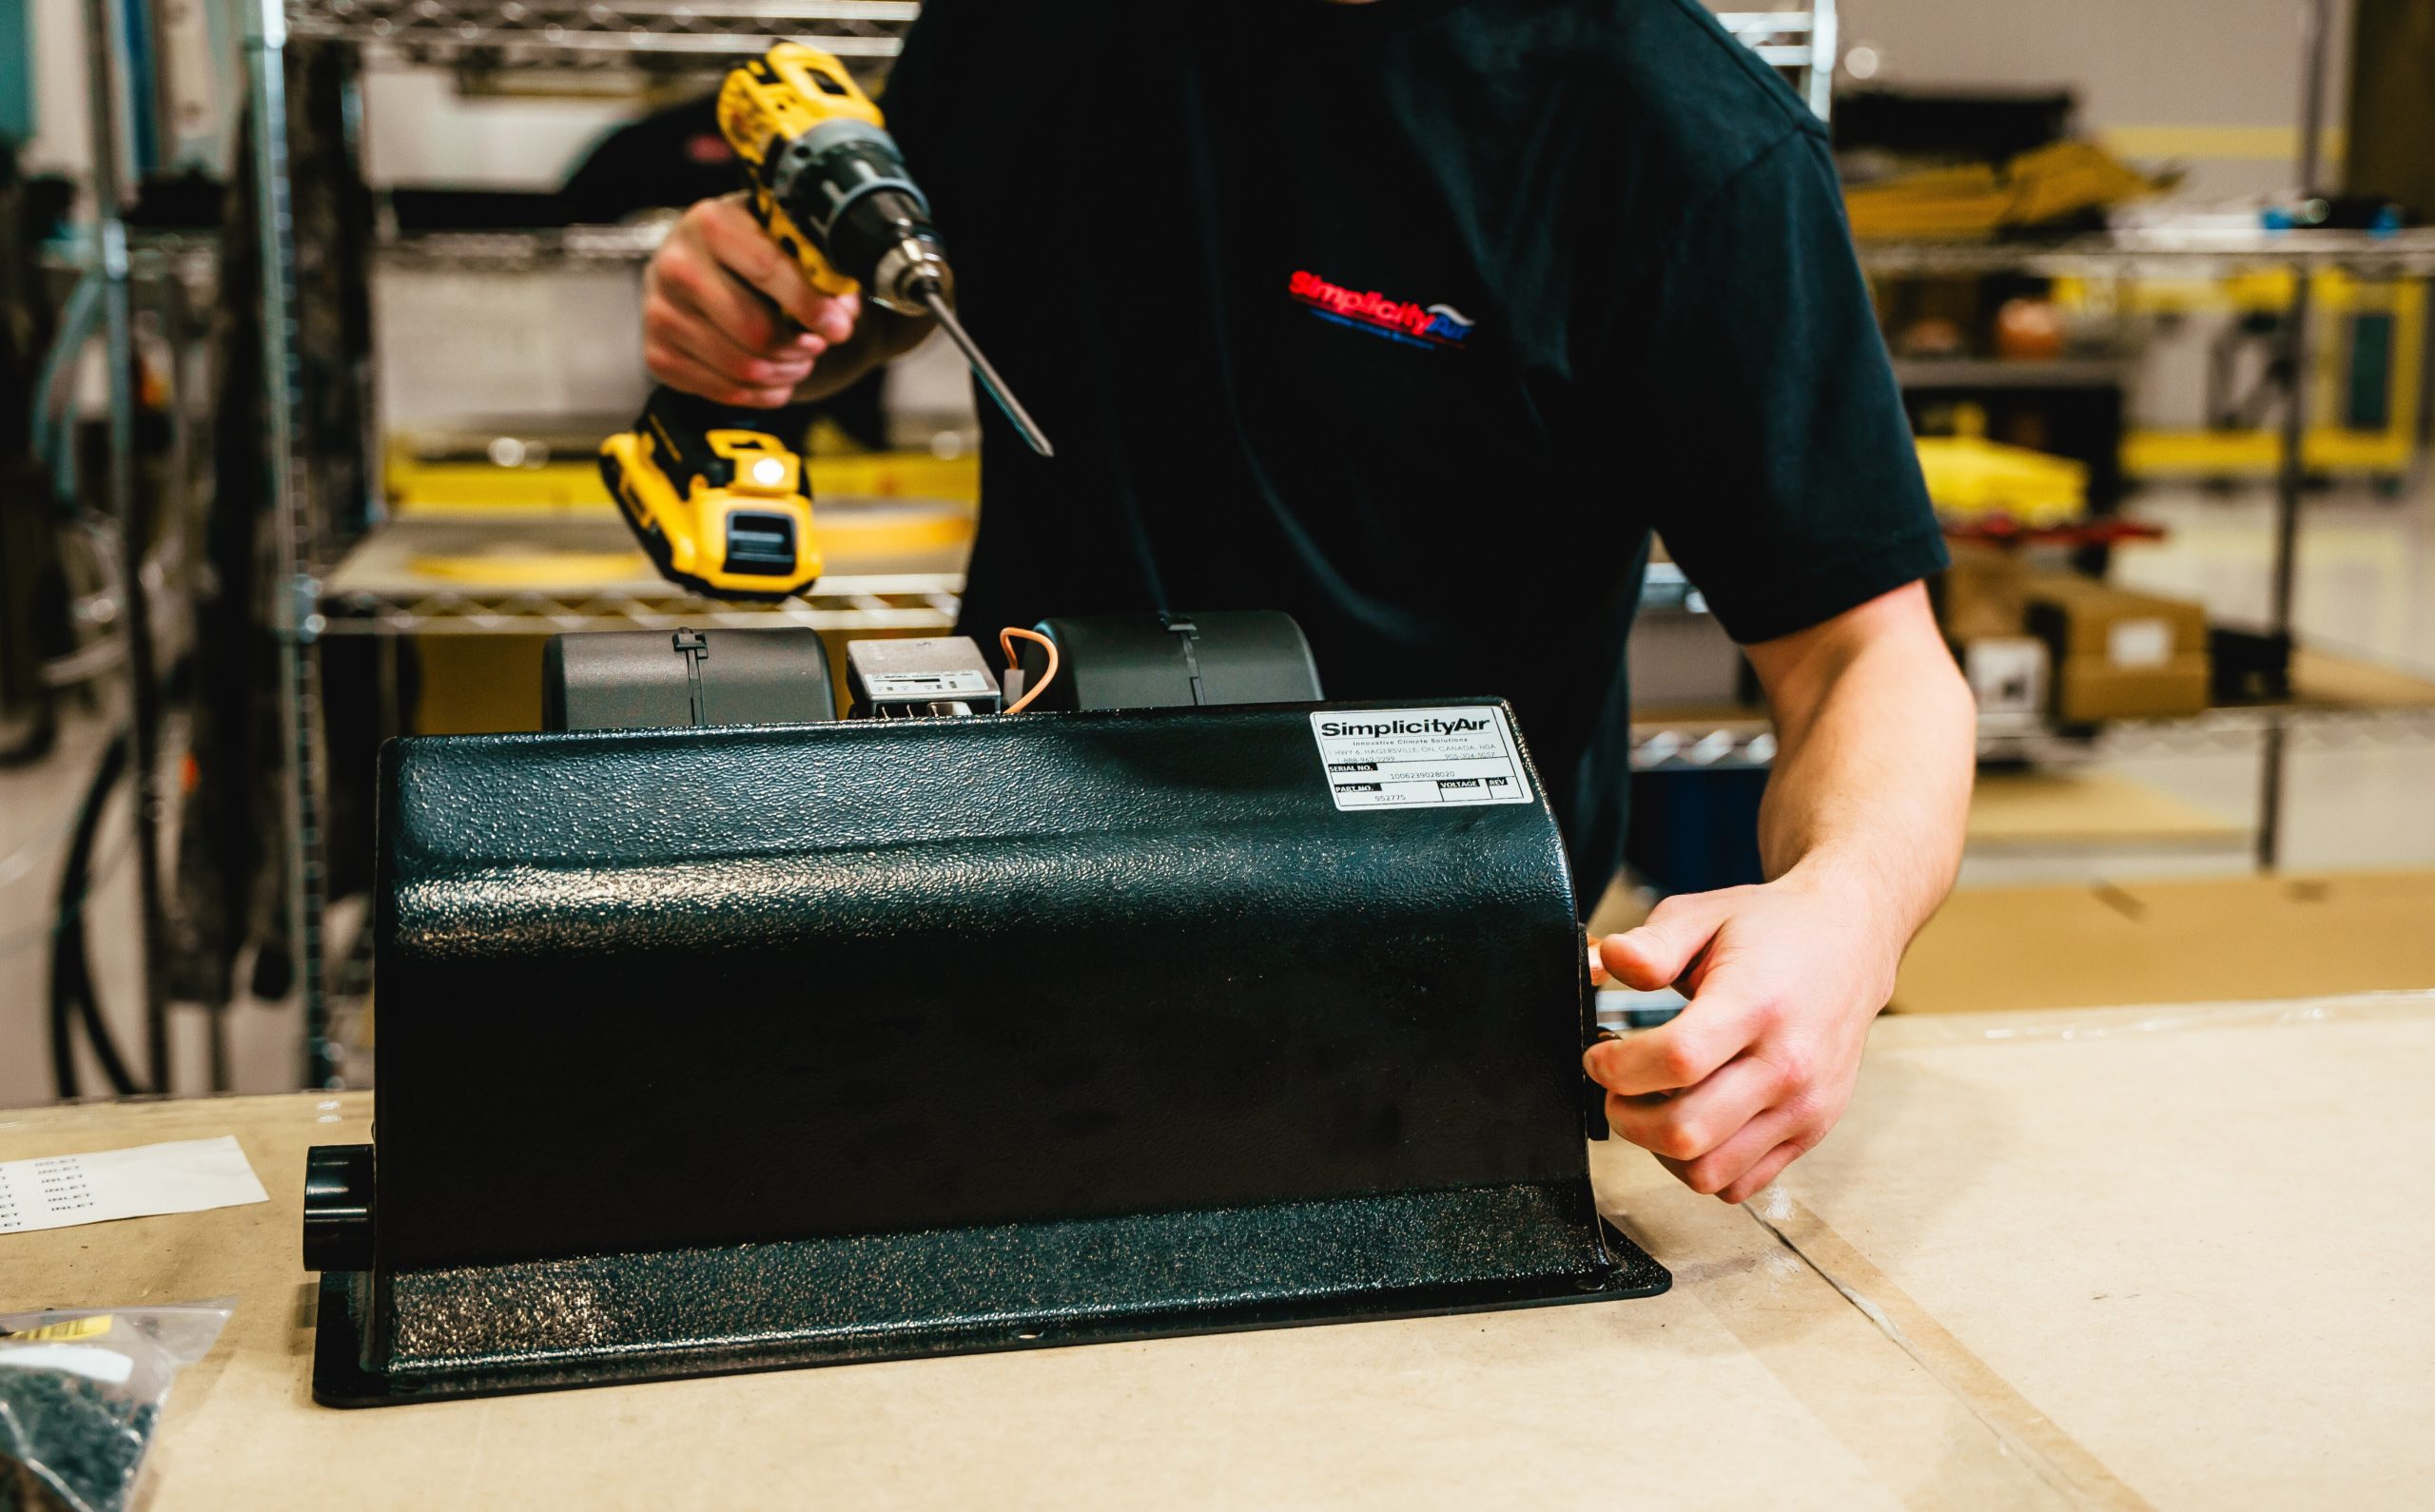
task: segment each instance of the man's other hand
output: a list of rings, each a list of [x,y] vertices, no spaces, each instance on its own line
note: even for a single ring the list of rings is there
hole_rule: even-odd
[[[1640,927],[1599,942],[1604,968],[1617,981],[1644,991],[1677,985],[1689,1000],[1680,1016],[1659,1028],[1599,1043],[1584,1056],[1587,1074],[1607,1090],[1606,1112],[1614,1132],[1651,1152],[1690,1189],[1740,1204],[1825,1136],[1848,1105],[1871,1020],[1891,996],[1901,942],[1872,943],[1889,934],[1854,902],[1855,891],[1797,870],[1771,883],[1666,898]]]
[[[858,295],[828,296],[813,288],[797,262],[783,252],[752,218],[741,193],[698,203],[688,209],[650,262],[644,281],[643,321],[646,361],[654,378],[674,388],[723,403],[771,409],[790,401],[823,353],[848,340],[862,313]]]

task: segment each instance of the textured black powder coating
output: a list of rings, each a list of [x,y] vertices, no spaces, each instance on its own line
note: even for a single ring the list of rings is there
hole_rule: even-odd
[[[1587,1178],[1578,1055],[1591,1034],[1562,840],[1545,804],[1339,813],[1304,706],[712,730],[405,740],[387,747],[377,955],[382,1063],[376,1180],[380,1263],[404,1269],[1290,1201],[1400,1190]]]
[[[729,729],[407,740],[384,750],[375,956],[382,1037],[371,1271],[328,1278],[316,1394],[348,1402],[1629,1294],[1663,1289],[1664,1272],[1599,1225],[1589,1194],[1580,1050],[1592,1032],[1569,876],[1547,803],[1339,812],[1304,705]]]
[[[384,1302],[392,1330],[379,1370],[364,1369],[360,1349],[379,1336],[371,1276],[325,1275],[316,1351],[315,1396],[326,1405],[357,1406],[709,1374],[1333,1322],[1383,1319],[1655,1294],[1669,1286],[1668,1273],[1625,1237],[1574,1211],[1581,1195],[1560,1188],[1521,1187],[1227,1212],[750,1246],[400,1273]]]

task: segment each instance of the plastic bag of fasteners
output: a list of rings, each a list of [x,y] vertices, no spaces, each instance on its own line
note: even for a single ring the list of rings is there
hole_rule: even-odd
[[[206,1355],[231,1314],[231,1298],[172,1306],[0,1314],[0,1512],[121,1512],[129,1505],[147,1448],[176,1374]]]

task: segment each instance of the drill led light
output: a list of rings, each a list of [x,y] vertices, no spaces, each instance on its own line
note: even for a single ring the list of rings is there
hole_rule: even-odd
[[[758,485],[773,488],[783,484],[788,470],[782,460],[772,457],[766,457],[753,463],[751,470],[751,480]]]

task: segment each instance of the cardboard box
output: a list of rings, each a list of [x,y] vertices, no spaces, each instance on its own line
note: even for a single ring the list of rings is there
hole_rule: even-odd
[[[2163,881],[2136,879],[2079,885],[1966,888],[1955,893],[1919,935],[1905,958],[1892,1001],[1897,1013],[1933,1013],[2080,1007],[2110,1004],[2210,1002],[2427,988],[2435,981],[2435,871],[2395,871]]]
[[[2185,718],[2205,711],[2210,702],[2210,662],[2204,654],[2171,656],[2162,666],[2115,666],[2103,657],[2078,656],[2063,661],[2055,680],[2054,714],[2060,722],[2075,724],[2125,718]]]
[[[1713,614],[1677,610],[1644,611],[1637,619],[1627,643],[1627,673],[1634,707],[1667,706],[1708,707],[1731,706],[1739,703],[1743,674],[1743,654]]]
[[[2122,669],[2160,668],[2178,656],[2206,656],[2209,642],[2205,608],[2198,603],[2131,591],[2071,573],[2038,574],[2027,584],[2026,629],[2048,642],[2057,666],[2073,658],[2096,658]]]
[[[2210,702],[2210,665],[2205,610],[2199,603],[2133,592],[2072,573],[2039,574],[2028,584],[2025,628],[2048,646],[2054,668],[2054,716],[2067,724],[2133,717],[2184,717],[2203,711]]]
[[[1964,643],[1977,639],[2018,635],[2022,631],[2032,576],[2018,553],[1979,542],[1949,541],[1952,565],[1930,583],[1939,623],[1950,640]]]
[[[1980,772],[1972,793],[1965,838],[1973,858],[2096,850],[2144,852],[2170,851],[2192,857],[2247,859],[2252,832],[2245,818],[2239,821],[2119,774],[2076,766],[2058,769],[1998,769]]]

